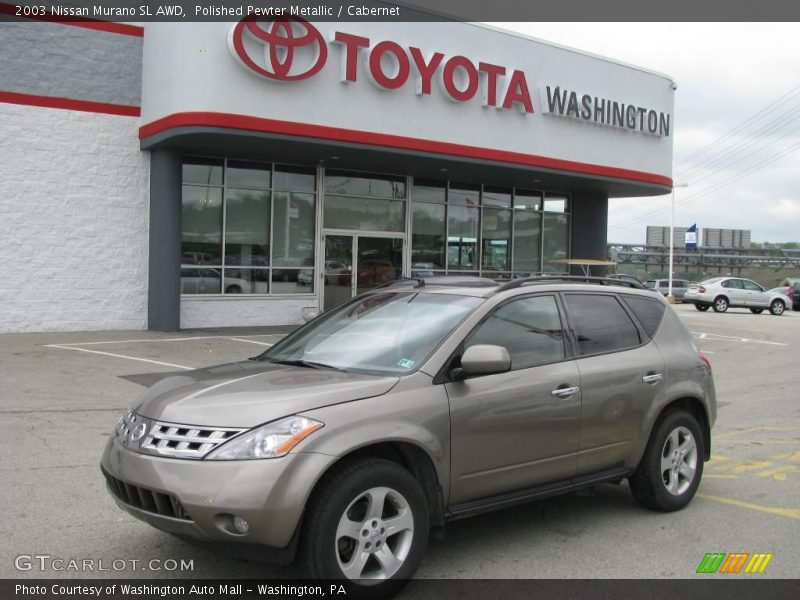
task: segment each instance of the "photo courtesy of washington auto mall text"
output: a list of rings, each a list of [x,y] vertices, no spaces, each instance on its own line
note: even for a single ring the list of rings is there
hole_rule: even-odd
[[[426,600],[797,600],[800,595],[800,178],[800,2],[521,0],[0,0],[0,600],[235,600],[319,598]]]

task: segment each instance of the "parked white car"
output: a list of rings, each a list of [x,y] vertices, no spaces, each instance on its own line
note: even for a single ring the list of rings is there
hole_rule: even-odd
[[[716,277],[704,281],[698,284],[690,284],[683,297],[683,302],[694,304],[696,309],[700,311],[706,311],[710,306],[716,312],[726,312],[729,307],[749,308],[753,313],[758,314],[767,309],[774,315],[782,315],[788,306],[788,298],[780,293],[769,291],[751,280],[735,277]]]

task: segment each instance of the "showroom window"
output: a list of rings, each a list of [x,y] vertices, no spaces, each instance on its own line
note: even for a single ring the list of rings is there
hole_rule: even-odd
[[[325,176],[325,193],[323,221],[325,228],[371,231],[403,232],[405,228],[406,199],[406,178],[401,176],[393,176],[331,170],[327,170]]]
[[[563,265],[547,261],[569,258],[569,198],[562,194],[552,194],[518,188],[415,179],[412,190],[411,227],[411,275],[480,275],[496,279],[509,279],[514,276],[523,276],[544,270],[561,272],[569,270]]]
[[[182,174],[182,245],[181,294],[307,294],[314,292],[314,242],[316,203],[316,177],[314,168],[301,167],[228,159],[192,158],[184,159]]]

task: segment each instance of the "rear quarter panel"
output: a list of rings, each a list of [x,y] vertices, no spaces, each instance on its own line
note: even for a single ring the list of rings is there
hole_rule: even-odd
[[[698,351],[689,332],[673,309],[667,306],[662,322],[653,339],[663,356],[665,364],[665,390],[647,410],[642,421],[640,436],[632,451],[630,467],[635,467],[643,455],[653,427],[659,416],[666,407],[677,400],[692,398],[699,400],[704,407],[709,426],[712,427],[716,419],[717,408],[713,377],[703,362],[698,358]]]

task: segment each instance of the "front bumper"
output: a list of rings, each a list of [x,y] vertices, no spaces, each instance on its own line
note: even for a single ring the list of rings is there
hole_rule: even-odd
[[[313,453],[298,453],[275,459],[228,461],[213,461],[167,458],[133,452],[125,448],[113,436],[107,443],[101,462],[109,492],[120,507],[135,517],[161,530],[200,541],[247,546],[255,545],[278,549],[289,548],[299,523],[308,497],[319,478],[336,458],[331,456]],[[246,534],[237,533],[232,526],[233,516],[241,517],[249,523],[249,530]]]

